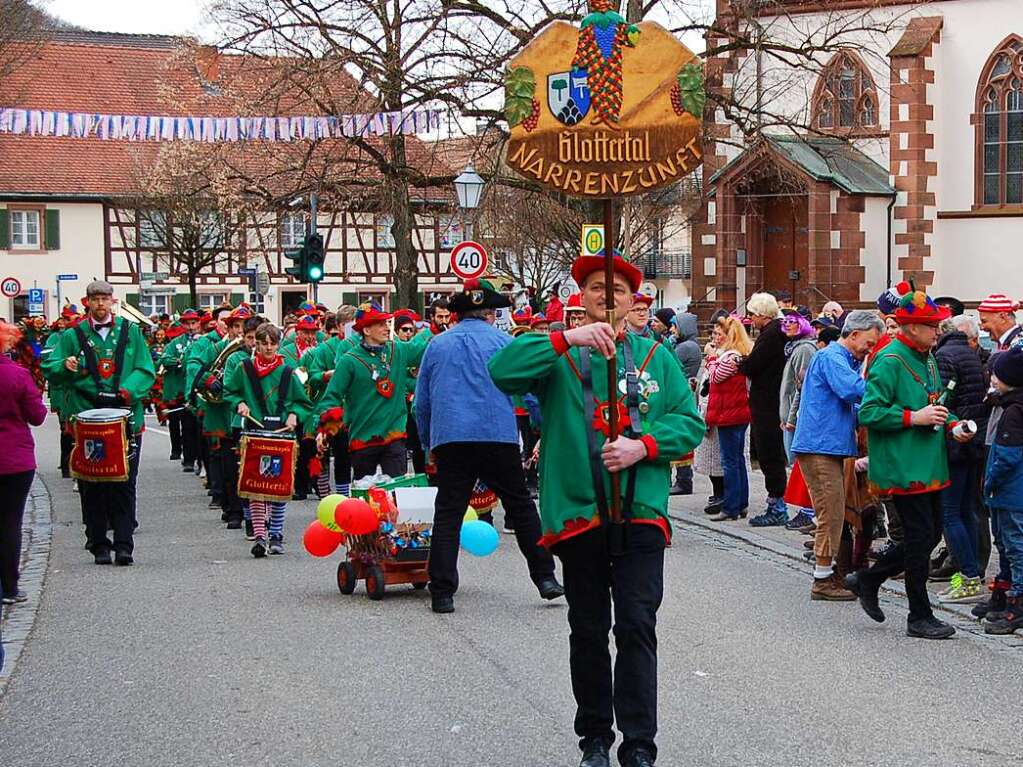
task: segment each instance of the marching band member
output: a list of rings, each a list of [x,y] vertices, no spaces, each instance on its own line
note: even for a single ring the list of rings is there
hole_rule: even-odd
[[[254,331],[255,351],[253,358],[243,358],[240,364],[234,366],[225,382],[225,397],[234,414],[233,426],[239,430],[247,428],[254,423],[264,430],[295,432],[300,421],[308,416],[311,404],[301,383],[293,374],[293,370],[278,352],[281,336],[280,331],[270,323],[263,323]],[[287,502],[254,501],[249,502],[255,541],[250,553],[256,558],[261,558],[267,554],[267,516],[269,512],[269,554],[284,554],[283,531]]]
[[[57,416],[60,427],[60,468],[62,478],[70,478],[69,460],[74,441],[71,429],[70,414],[67,407],[67,396],[66,385],[59,377],[55,377],[49,373],[50,367],[43,365],[42,369],[47,381],[50,409]],[[41,358],[44,363],[54,352],[63,332],[78,321],[78,316],[73,306],[65,306],[62,310],[61,317],[55,325],[55,329],[48,338]]]
[[[181,436],[181,457],[183,472],[194,473],[199,454],[199,425],[196,415],[188,405],[189,395],[189,382],[187,377],[186,362],[190,346],[198,338],[200,315],[192,308],[187,308],[180,316],[179,321],[186,331],[181,340],[183,347],[178,367],[180,371],[183,403],[182,409],[177,413],[180,420]]]
[[[649,326],[650,310],[653,300],[650,296],[637,292],[633,296],[632,308],[628,311],[627,318],[627,327],[628,331],[646,338],[652,338],[655,336]]]
[[[222,487],[219,463],[212,460],[210,446],[213,437],[208,436],[208,430],[205,422],[207,406],[197,397],[207,379],[207,374],[217,355],[216,344],[228,334],[226,319],[233,310],[230,305],[215,308],[210,317],[212,328],[195,340],[190,346],[186,354],[186,391],[189,402],[194,409],[199,425],[199,458],[206,470],[208,493],[211,497],[209,508],[217,508],[221,505]]]
[[[569,296],[565,309],[565,319],[568,330],[584,324],[585,320],[585,310],[581,302],[581,294],[575,293]]]
[[[317,347],[326,337],[319,328],[318,311],[311,303],[308,307],[301,315],[295,327],[295,332],[291,339],[282,343],[280,351],[286,362],[294,369],[301,367],[303,358]],[[299,431],[300,454],[296,472],[294,500],[306,500],[311,489],[310,462],[317,454],[316,435],[316,421],[311,424],[301,423]],[[329,493],[329,480],[326,493],[320,493],[322,486],[320,478],[323,474],[322,465],[317,473],[317,493],[320,498]]]
[[[166,330],[166,344],[158,362],[158,368],[163,368],[163,385],[162,404],[167,410],[168,431],[170,436],[171,446],[170,460],[181,460],[183,448],[182,429],[182,418],[184,402],[184,379],[183,358],[188,346],[187,329],[182,323],[176,321]]]
[[[144,424],[142,402],[155,382],[155,371],[148,347],[138,327],[112,314],[113,287],[105,281],[93,281],[87,288],[88,313],[86,319],[64,333],[45,363],[51,378],[66,386],[68,411],[76,413],[93,408],[125,408],[131,411],[129,426],[135,445],[130,455],[128,480],[124,482],[93,482],[81,480],[79,486],[85,515],[88,546],[97,564],[111,564],[111,548],[117,565],[131,565],[133,561],[136,485]],[[108,527],[113,529],[114,539],[112,543],[107,536]]]
[[[343,405],[344,422],[349,428],[349,447],[354,479],[376,474],[378,465],[382,472],[393,477],[405,475],[408,464],[406,441],[407,413],[405,399],[409,366],[418,366],[431,335],[424,331],[409,342],[391,340],[388,322],[393,316],[382,311],[377,304],[360,306],[356,314],[354,329],[363,336],[360,344],[339,355],[335,370],[319,407],[321,436],[317,439],[322,445],[340,420]]]
[[[671,460],[691,451],[701,440],[705,430],[686,380],[674,355],[660,343],[625,331],[625,317],[643,275],[635,266],[615,256],[613,289],[616,327],[606,324],[604,257],[582,256],[573,264],[572,275],[581,288],[589,324],[550,335],[524,334],[496,353],[488,364],[496,387],[508,393],[535,392],[540,400],[543,428],[540,456],[540,510],[544,542],[562,561],[568,612],[571,680],[578,708],[575,723],[585,767],[608,767],[615,721],[624,738],[618,756],[623,767],[651,766],[656,758],[657,698],[656,615],[663,592],[663,555],[672,534],[667,515]],[[620,477],[622,525],[610,523],[609,503],[612,471]],[[610,443],[607,413],[613,406],[619,414],[622,433]],[[613,400],[608,397],[608,359],[615,363],[618,383]],[[617,648],[614,672],[607,640],[612,624]],[[589,482],[579,476],[589,468]]]

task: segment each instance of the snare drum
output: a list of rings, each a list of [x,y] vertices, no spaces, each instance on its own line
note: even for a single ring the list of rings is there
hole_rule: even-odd
[[[262,431],[244,431],[241,436],[238,487],[238,496],[244,499],[281,502],[292,500],[298,453],[298,447],[293,434]]]
[[[70,472],[75,479],[90,482],[126,482],[129,477],[130,434],[129,427],[130,411],[125,409],[103,408],[83,411],[73,418],[72,425],[74,445],[70,458]]]

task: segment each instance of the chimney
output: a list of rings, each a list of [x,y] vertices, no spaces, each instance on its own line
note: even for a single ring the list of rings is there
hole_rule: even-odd
[[[209,84],[216,83],[219,79],[220,56],[219,52],[215,46],[199,46],[196,56],[196,65],[198,73],[203,82]]]

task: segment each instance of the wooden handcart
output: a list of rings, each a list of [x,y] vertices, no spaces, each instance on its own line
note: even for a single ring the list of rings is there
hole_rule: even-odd
[[[391,536],[383,532],[376,532],[360,536],[348,536],[346,557],[339,564],[337,570],[337,584],[340,592],[345,595],[353,594],[360,579],[365,581],[367,594],[371,600],[381,600],[388,585],[409,584],[416,590],[424,589],[429,581],[427,566],[430,552],[429,545],[421,545],[415,548],[400,548],[395,546]],[[394,489],[401,487],[421,487],[427,484],[425,475],[415,475],[397,479],[372,489],[392,493]],[[419,533],[430,530],[433,525],[426,523],[403,523],[392,518],[393,532],[407,540]],[[359,491],[352,492],[353,497],[361,497],[372,503],[369,490]]]

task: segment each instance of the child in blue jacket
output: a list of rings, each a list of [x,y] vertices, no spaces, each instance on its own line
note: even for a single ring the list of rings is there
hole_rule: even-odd
[[[1023,629],[1023,348],[1016,347],[994,356],[991,363],[991,382],[999,393],[999,401],[1003,408],[989,453],[984,479],[984,495],[991,512],[992,525],[997,527],[996,541],[1000,542],[1000,553],[1003,564],[999,579],[1011,580],[1011,585],[1006,594],[1006,610],[987,614],[985,621],[985,632],[992,634],[1011,634],[1018,629]],[[1004,573],[1006,560],[1012,573]]]

